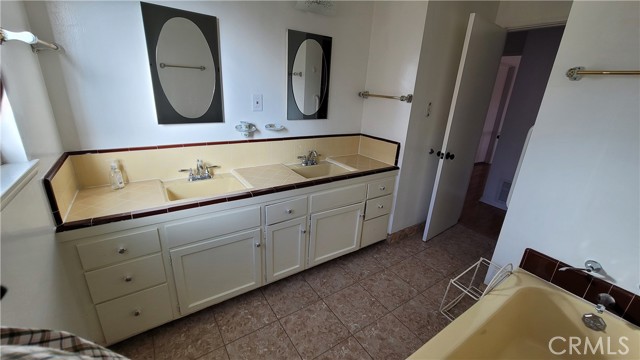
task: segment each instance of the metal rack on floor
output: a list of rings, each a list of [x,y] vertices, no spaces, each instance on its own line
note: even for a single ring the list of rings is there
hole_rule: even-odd
[[[466,295],[477,301],[488,293],[513,272],[513,265],[510,263],[501,267],[484,258],[480,258],[479,260],[453,279],[450,280],[440,306],[440,312],[452,322],[456,318],[451,312]],[[448,301],[447,301],[452,285],[462,292]],[[489,282],[485,284],[485,280],[493,274]]]

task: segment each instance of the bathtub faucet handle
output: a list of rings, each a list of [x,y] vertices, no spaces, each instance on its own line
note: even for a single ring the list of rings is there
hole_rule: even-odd
[[[615,300],[610,294],[606,293],[599,293],[597,297],[597,304],[595,307],[597,312],[601,314],[602,314],[607,307],[615,304]]]
[[[603,270],[603,269],[600,263],[594,260],[587,260],[585,263],[585,267],[583,268],[579,268],[568,266],[557,269],[559,270],[557,271],[575,270],[580,271],[586,271],[590,273],[592,272],[599,273]]]

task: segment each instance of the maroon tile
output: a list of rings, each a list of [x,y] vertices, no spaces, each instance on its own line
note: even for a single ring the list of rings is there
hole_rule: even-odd
[[[244,199],[251,198],[252,196],[251,192],[245,192],[247,193],[242,193],[231,196],[227,198],[227,201],[234,201]]]
[[[160,149],[178,148],[184,147],[183,146],[183,144],[170,144],[166,145],[158,145],[157,148]]]
[[[543,254],[531,249],[526,249],[530,251],[525,252],[526,255],[521,264],[521,268],[541,278],[546,281],[550,281],[557,267],[558,261],[550,258]]]
[[[99,153],[105,153],[122,152],[128,152],[129,150],[129,148],[115,148],[111,149],[104,149],[96,151]]]
[[[593,277],[579,270],[573,270],[569,269],[564,271],[555,271],[550,282],[580,297],[584,297]],[[569,266],[570,265],[560,262],[558,268]]]
[[[51,182],[47,179],[43,180],[43,185],[51,210],[51,211],[55,212],[59,211],[59,210]]]
[[[262,189],[252,190],[250,191],[253,197],[261,196],[264,195],[271,194],[275,192],[273,188],[264,188]]]
[[[636,295],[632,300],[626,311],[623,316],[624,319],[636,325],[636,326],[640,326],[640,297]]]
[[[67,159],[69,155],[68,153],[63,153],[56,161],[45,175],[44,179],[51,181],[55,175],[59,170]]]
[[[82,220],[74,221],[70,222],[66,222],[61,225],[57,227],[56,232],[61,232],[73,230],[83,228],[90,227],[91,225],[91,219],[84,219]]]
[[[218,141],[216,142],[208,142],[205,144],[210,145],[224,145],[230,143],[227,141]]]
[[[221,197],[221,198],[210,199],[203,201],[199,202],[199,207],[206,206],[221,203],[227,202],[229,200],[225,197]]]
[[[324,184],[332,182],[330,178],[320,178],[315,180],[314,181],[315,185],[317,185]]]
[[[597,302],[597,298],[598,294],[602,293],[606,293],[608,294],[612,287],[611,284],[601,279],[594,277],[589,286],[585,294],[584,295],[584,299],[590,302],[595,304]]]
[[[132,218],[135,219],[140,218],[157,215],[169,213],[167,208],[161,208],[163,209],[145,210],[134,212],[132,212]]]
[[[129,148],[129,151],[137,151],[152,150],[156,150],[159,148],[156,146],[144,146],[142,147],[137,147]]]
[[[199,143],[195,143],[183,144],[183,147],[190,147],[203,146],[207,146],[207,143],[205,142],[201,142]]]
[[[285,184],[287,185],[282,185],[274,187],[274,192],[280,192],[284,191],[293,190],[295,189],[295,186],[292,184]]]
[[[128,220],[132,219],[132,215],[129,211],[128,213],[123,213],[105,216],[94,218],[91,221],[91,225],[94,226],[100,225],[108,223],[121,221]]]
[[[62,221],[61,215],[59,211],[54,211],[53,213],[52,211],[52,216],[53,216],[56,226],[59,226],[63,224],[63,219]]]
[[[296,190],[297,189],[313,186],[316,185],[314,181],[310,180],[308,181],[307,181],[299,183],[295,183]]]
[[[619,316],[623,316],[626,310],[629,306],[634,296],[632,293],[616,286],[613,286],[609,293],[615,300],[615,303],[606,309]]]
[[[168,212],[172,212],[184,210],[194,208],[200,207],[198,202],[194,202],[192,203],[184,204],[182,205],[172,206],[168,208]]]

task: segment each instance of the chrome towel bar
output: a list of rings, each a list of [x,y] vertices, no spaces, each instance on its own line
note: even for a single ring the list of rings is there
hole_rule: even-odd
[[[394,96],[384,95],[372,94],[367,91],[363,91],[358,93],[358,96],[363,98],[366,99],[369,97],[377,97],[381,98],[394,99],[409,103],[411,103],[413,98],[413,95],[411,94],[399,96]]]
[[[632,70],[587,70],[583,67],[574,67],[569,69],[566,73],[566,75],[569,80],[576,81],[581,79],[583,75],[640,75],[640,71]]]

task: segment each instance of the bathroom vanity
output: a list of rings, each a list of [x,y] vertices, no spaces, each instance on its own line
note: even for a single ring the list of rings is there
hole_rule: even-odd
[[[111,344],[147,330],[385,239],[387,230],[398,168],[359,154],[329,157],[322,159],[349,170],[337,175],[328,170],[315,170],[312,165],[296,172],[295,165],[285,171],[281,163],[240,168],[214,176],[222,181],[232,175],[251,186],[251,181],[261,185],[242,190],[231,188],[228,193],[168,201],[165,206],[137,210],[126,213],[60,223],[57,238],[71,278],[78,292],[73,296],[88,320],[99,332],[91,337],[96,341]],[[278,174],[291,170],[287,180],[267,179],[264,174]],[[170,189],[172,185],[145,187],[151,193],[157,189]],[[364,163],[377,165],[374,169],[362,167]],[[74,213],[72,200],[66,214]],[[126,194],[113,191],[115,197]],[[57,174],[65,173],[61,165]],[[78,185],[77,196],[83,189]]]

